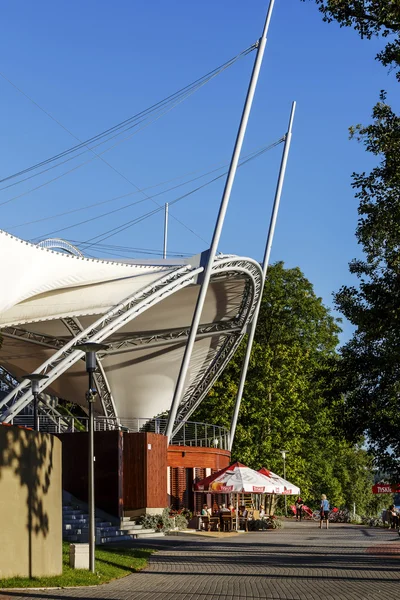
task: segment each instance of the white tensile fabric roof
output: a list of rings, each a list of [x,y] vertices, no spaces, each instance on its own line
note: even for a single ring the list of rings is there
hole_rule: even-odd
[[[33,245],[0,230],[0,247],[3,283],[0,289],[0,328],[3,341],[0,351],[0,364],[17,378],[37,370],[48,375],[50,379],[41,388],[52,394],[84,406],[87,377],[82,353],[72,348],[81,339],[109,343],[109,349],[99,356],[100,370],[95,381],[100,393],[96,402],[96,412],[105,416],[132,417],[152,417],[169,409],[198,292],[198,279],[202,271],[202,256],[180,261],[175,260],[122,262],[92,259],[64,254]],[[252,316],[261,285],[261,269],[255,261],[241,257],[221,255],[216,260],[186,383],[186,390],[180,409],[189,414],[205,394],[236,349]],[[9,419],[30,402],[28,381],[18,394],[0,402],[0,410]]]

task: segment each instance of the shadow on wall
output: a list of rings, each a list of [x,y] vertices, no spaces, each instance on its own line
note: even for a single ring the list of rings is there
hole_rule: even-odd
[[[60,467],[61,449],[59,440],[48,434],[44,434],[12,426],[0,425],[0,511],[3,519],[2,528],[3,552],[7,552],[0,562],[0,577],[9,577],[12,570],[17,568],[19,574],[31,577],[46,573],[48,569],[53,570],[58,561],[57,557],[61,552],[61,471]],[[10,554],[18,558],[18,564],[7,568],[7,557]],[[50,534],[55,534],[54,540],[45,541]],[[54,463],[55,445],[57,446],[55,465]],[[44,565],[49,559],[49,565]]]

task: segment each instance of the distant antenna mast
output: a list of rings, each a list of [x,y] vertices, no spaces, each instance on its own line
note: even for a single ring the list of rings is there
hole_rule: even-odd
[[[164,220],[164,234],[163,255],[163,259],[167,259],[167,249],[168,229],[168,207],[169,207],[168,203],[165,203]]]

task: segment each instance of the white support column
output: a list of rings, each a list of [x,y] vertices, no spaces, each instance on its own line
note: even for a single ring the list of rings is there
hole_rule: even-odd
[[[248,338],[246,352],[243,361],[238,390],[236,397],[234,412],[231,423],[231,428],[229,438],[229,450],[231,451],[235,434],[240,406],[243,394],[252,347],[256,330],[258,318],[263,296],[263,291],[267,273],[279,207],[286,169],[292,134],[292,129],[296,105],[293,101],[291,109],[287,134],[286,134],[279,175],[275,195],[266,244],[263,262],[262,288],[256,309],[255,310]]]
[[[247,126],[261,67],[267,40],[267,35],[275,0],[270,0],[269,6],[261,38],[258,43],[258,48],[238,131],[231,161],[216,223],[206,266],[202,277],[202,281],[192,321],[190,334],[186,346],[167,422],[166,433],[169,441],[174,428],[175,420],[179,405],[183,396],[185,383],[199,324],[205,301],[212,270],[219,243],[225,217],[228,206],[233,185]]]

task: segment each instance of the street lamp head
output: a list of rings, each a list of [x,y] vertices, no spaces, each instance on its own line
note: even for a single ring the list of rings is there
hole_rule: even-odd
[[[94,342],[83,342],[75,345],[74,349],[82,351],[86,354],[86,368],[87,372],[94,372],[96,368],[96,353],[108,349],[108,345]]]
[[[48,379],[48,376],[43,374],[37,373],[33,373],[31,374],[27,374],[22,377],[25,379],[27,379],[31,381],[32,390],[33,394],[38,394],[39,392],[39,385],[40,381],[47,379]]]
[[[285,460],[287,452],[286,450],[280,450],[281,454],[283,459]]]
[[[109,346],[106,344],[99,343],[95,342],[89,342],[91,341],[86,342],[82,341],[84,342],[79,343],[74,346],[74,349],[80,350],[86,353],[90,352],[94,352],[96,353],[102,350],[107,350]]]

